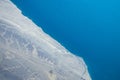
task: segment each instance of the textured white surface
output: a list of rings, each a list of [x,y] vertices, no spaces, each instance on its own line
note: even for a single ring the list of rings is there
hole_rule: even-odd
[[[0,0],[0,80],[91,80],[91,79],[88,72],[87,67],[82,58],[75,56],[68,51],[56,41],[50,37],[50,36],[43,32],[41,28],[36,25],[29,19],[21,14],[21,11],[17,9],[17,7],[9,0]]]

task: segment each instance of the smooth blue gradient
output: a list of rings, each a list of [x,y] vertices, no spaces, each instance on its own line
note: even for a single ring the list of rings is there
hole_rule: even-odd
[[[25,16],[27,16],[34,21],[37,25],[41,26],[44,31],[50,35],[55,39],[58,41],[69,50],[76,55],[81,56],[83,57],[89,69],[90,74],[92,78],[92,80],[120,80],[120,0],[12,0],[22,11]]]

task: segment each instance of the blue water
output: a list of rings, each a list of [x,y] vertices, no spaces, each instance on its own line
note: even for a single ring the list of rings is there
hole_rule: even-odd
[[[50,35],[55,39],[58,41],[69,50],[76,55],[81,56],[83,57],[89,69],[90,74],[93,80],[120,80],[120,0],[12,0],[22,11],[24,15],[28,16],[31,19],[38,25],[42,27],[43,30]]]

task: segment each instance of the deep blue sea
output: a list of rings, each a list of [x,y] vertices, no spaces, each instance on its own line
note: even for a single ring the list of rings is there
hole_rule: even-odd
[[[120,80],[120,0],[12,0],[17,6],[18,8],[22,10],[23,14],[33,20],[37,25],[41,26],[44,31],[50,35],[64,46],[70,51],[76,55],[79,56],[83,57],[88,67],[92,80]]]

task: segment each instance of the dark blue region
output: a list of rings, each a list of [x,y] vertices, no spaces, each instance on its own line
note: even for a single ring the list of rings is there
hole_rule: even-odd
[[[39,26],[41,26],[44,31],[50,35],[55,39],[58,41],[70,51],[76,55],[81,56],[82,56],[87,64],[92,80],[120,80],[120,0],[12,0],[17,6],[17,7],[21,9],[24,15],[28,16],[31,19]]]

